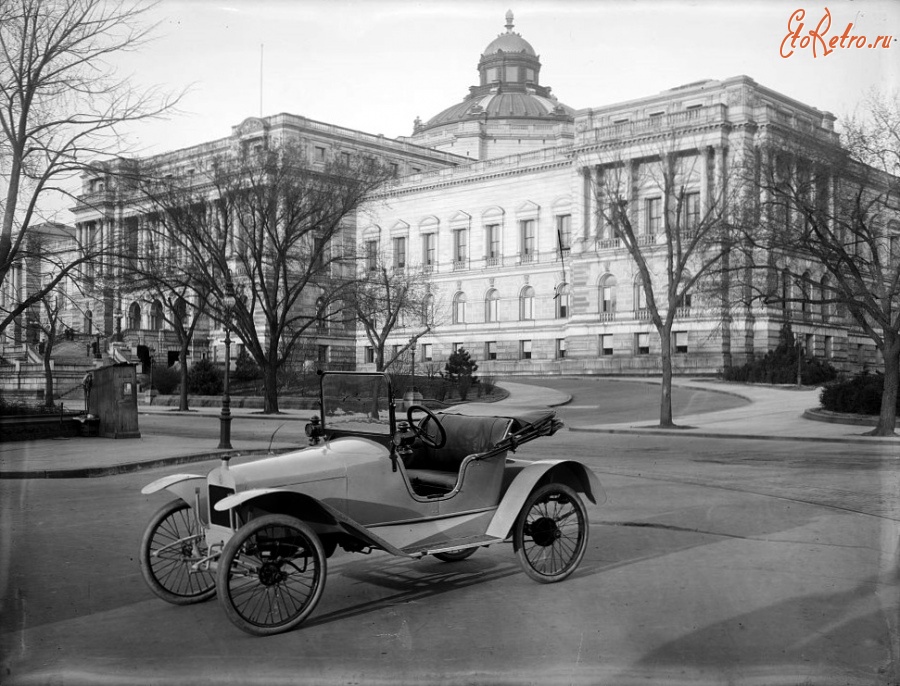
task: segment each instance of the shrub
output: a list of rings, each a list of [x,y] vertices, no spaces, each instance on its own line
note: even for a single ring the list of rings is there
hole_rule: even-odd
[[[209,360],[204,358],[194,363],[189,370],[188,379],[188,388],[190,393],[201,395],[220,395],[223,390],[223,372],[213,363]]]
[[[881,372],[871,373],[867,370],[847,379],[827,384],[822,390],[820,396],[820,403],[823,409],[835,412],[874,415],[880,415],[881,401],[884,385],[884,376]]]
[[[472,359],[470,353],[460,346],[456,351],[451,354],[446,364],[441,376],[451,383],[456,385],[461,400],[466,400],[471,385],[478,382],[478,380],[474,373],[478,368],[477,363]]]
[[[732,367],[725,369],[723,376],[725,380],[732,381],[756,383],[785,384],[797,383],[798,352],[790,324],[785,324],[781,330],[778,344],[775,350],[767,352],[763,357],[751,360],[739,367]],[[829,364],[814,357],[803,354],[800,360],[801,383],[808,385],[818,385],[835,379],[838,371]]]
[[[163,365],[159,365],[153,364],[151,372],[151,387],[156,389],[161,395],[169,395],[175,392],[179,385],[181,380],[180,373],[176,368]]]
[[[235,368],[230,377],[237,381],[253,381],[261,378],[261,373],[259,368],[251,356],[247,353],[246,348],[242,348],[235,361]]]

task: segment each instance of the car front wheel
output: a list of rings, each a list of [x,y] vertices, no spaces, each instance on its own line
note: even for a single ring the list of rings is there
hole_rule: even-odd
[[[140,552],[140,563],[142,574],[148,586],[156,595],[172,604],[185,605],[205,601],[215,594],[215,578],[212,572],[205,570],[192,571],[192,565],[205,557],[207,553],[203,532],[197,523],[194,510],[183,500],[175,500],[161,507],[152,517],[142,538]]]
[[[573,573],[580,563],[586,550],[589,526],[586,509],[579,495],[566,484],[552,483],[535,489],[526,501],[513,528],[514,545],[519,562],[528,576],[541,583],[551,583],[561,581]]]
[[[293,517],[281,515],[267,515],[251,521],[239,529],[226,544],[218,563],[217,580],[218,595],[228,618],[242,630],[252,635],[267,636],[290,630],[304,621],[313,611],[323,592],[326,576],[326,556],[318,536],[306,523]]]

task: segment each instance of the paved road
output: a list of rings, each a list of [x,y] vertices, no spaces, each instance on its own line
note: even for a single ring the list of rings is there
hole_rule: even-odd
[[[898,684],[898,470],[894,446],[564,432],[521,448],[519,456],[567,455],[585,460],[606,485],[608,502],[590,510],[592,533],[589,550],[578,573],[562,584],[541,586],[520,573],[510,546],[494,546],[458,564],[341,554],[332,559],[325,596],[308,624],[297,631],[263,640],[246,637],[228,622],[215,601],[182,609],[160,602],[142,584],[136,562],[137,544],[147,517],[166,498],[140,496],[139,487],[169,469],[97,479],[0,480],[1,552],[15,550],[3,588],[3,684],[231,683],[235,684],[324,683],[656,684]],[[602,403],[601,396],[577,394],[563,413]],[[212,463],[189,466],[201,474]]]

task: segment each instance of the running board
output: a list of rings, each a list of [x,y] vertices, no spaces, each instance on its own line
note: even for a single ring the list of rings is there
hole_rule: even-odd
[[[402,549],[403,553],[415,557],[420,557],[437,553],[447,552],[469,548],[486,546],[495,543],[501,542],[505,539],[487,535],[478,535],[449,540],[438,542],[433,542],[411,546]]]

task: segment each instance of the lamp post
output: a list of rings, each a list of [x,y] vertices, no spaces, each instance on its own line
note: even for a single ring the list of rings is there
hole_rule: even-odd
[[[223,302],[225,309],[224,325],[225,329],[225,363],[223,396],[220,417],[220,437],[218,449],[232,449],[230,437],[231,431],[230,394],[230,331],[232,310],[235,303],[233,284],[229,274],[225,286],[225,297]]]
[[[415,393],[415,352],[416,340],[414,336],[410,340],[411,362],[412,390],[414,396]]]

